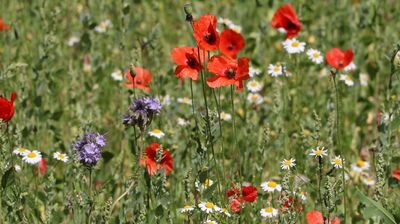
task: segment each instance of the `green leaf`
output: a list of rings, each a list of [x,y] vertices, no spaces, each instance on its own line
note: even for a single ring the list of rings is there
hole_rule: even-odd
[[[364,195],[361,191],[357,189],[356,191],[361,202],[361,203],[365,204],[366,208],[364,210],[363,214],[366,219],[370,219],[370,218],[378,216],[378,217],[382,218],[385,224],[396,224],[396,222],[392,214],[384,208],[381,204],[381,203],[375,201],[371,198]]]
[[[13,167],[10,168],[6,171],[2,177],[1,181],[1,185],[3,189],[5,189],[9,183],[9,182],[13,181],[14,177],[13,179],[14,172],[13,174]]]
[[[390,126],[391,130],[395,130],[399,128],[400,128],[400,116],[399,116],[395,118],[390,122]]]
[[[205,189],[203,193],[203,197],[204,199],[208,199],[212,197],[213,193],[215,190],[218,184],[217,182],[214,182],[212,185]]]

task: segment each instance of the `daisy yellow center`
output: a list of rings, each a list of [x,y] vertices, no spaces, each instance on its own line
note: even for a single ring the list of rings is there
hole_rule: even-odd
[[[350,76],[346,75],[345,78],[345,80],[350,81],[352,80]]]
[[[335,159],[334,162],[336,165],[340,165],[341,164],[341,160],[339,159]]]
[[[297,47],[299,46],[299,42],[295,41],[293,42],[292,42],[291,46],[296,48]]]
[[[210,221],[208,221],[207,224],[214,224],[214,222]]]
[[[222,208],[221,210],[222,212],[227,213],[229,211],[225,208]]]
[[[184,208],[186,209],[190,209],[192,207],[189,205],[185,205]]]
[[[154,129],[153,132],[153,133],[158,134],[162,133],[160,132],[162,131],[158,129]]]
[[[221,115],[220,115],[222,119],[226,118],[227,115],[225,113],[221,113]]]
[[[190,99],[186,97],[184,99],[183,97],[183,102],[188,103],[190,102]]]
[[[107,24],[105,23],[101,23],[100,26],[100,28],[105,29],[107,28]]]
[[[37,153],[31,152],[27,154],[27,157],[30,158],[34,158],[38,155],[35,154]]]
[[[273,209],[270,207],[268,207],[264,209],[266,213],[272,213]]]
[[[360,168],[365,166],[365,162],[362,160],[358,160],[356,164],[358,168],[359,166]]]
[[[208,203],[205,203],[205,207],[209,209],[210,209],[214,208],[214,204],[210,202],[206,202]]]
[[[204,183],[205,186],[208,187],[211,185],[211,181],[208,179],[206,179]]]
[[[257,83],[255,82],[251,82],[250,86],[255,87],[257,86]]]
[[[319,58],[320,54],[319,56],[319,53],[314,53],[313,56],[313,58]]]
[[[117,72],[116,76],[120,78],[121,76],[122,78],[122,72],[120,71],[118,72]]]
[[[254,95],[250,98],[254,101],[257,100],[257,96],[255,95]]]
[[[18,151],[22,153],[26,151],[26,149],[24,148],[19,148]]]
[[[277,187],[277,183],[273,181],[270,181],[268,184],[268,186],[272,188],[276,188]]]
[[[315,152],[316,155],[321,156],[323,153],[323,151],[319,149],[318,148]]]
[[[275,66],[274,68],[274,72],[280,72],[281,70],[280,66]]]
[[[62,153],[58,155],[59,158],[64,159],[65,158],[65,154],[62,154]]]
[[[284,165],[289,166],[293,163],[289,160],[285,160],[287,161],[284,161]]]
[[[368,183],[369,182],[373,182],[372,178],[367,178]]]

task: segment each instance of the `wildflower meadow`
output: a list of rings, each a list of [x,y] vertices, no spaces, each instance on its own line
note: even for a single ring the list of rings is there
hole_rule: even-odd
[[[16,1],[0,0],[0,223],[120,223],[251,224],[266,223],[345,224],[400,223],[400,2],[396,0],[286,0],[229,0],[211,1],[163,0],[26,0]]]

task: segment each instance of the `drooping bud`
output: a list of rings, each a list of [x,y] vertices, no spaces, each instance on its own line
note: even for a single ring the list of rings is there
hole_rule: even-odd
[[[192,22],[193,18],[192,13],[193,9],[192,11],[192,7],[191,3],[186,3],[184,6],[184,11],[186,15],[185,21],[186,20],[188,22]]]

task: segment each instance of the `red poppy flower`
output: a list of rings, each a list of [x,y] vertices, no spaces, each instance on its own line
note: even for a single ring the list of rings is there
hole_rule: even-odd
[[[236,213],[240,212],[240,211],[243,207],[242,199],[240,198],[236,198],[232,200],[231,199],[230,206],[231,210]]]
[[[152,75],[149,70],[139,67],[135,67],[135,73],[136,73],[133,78],[131,74],[129,69],[125,73],[125,74],[127,81],[125,84],[128,88],[136,88],[141,89],[147,92],[150,92],[150,87],[148,86],[152,79]]]
[[[149,147],[146,148],[146,156],[140,160],[140,165],[142,166],[146,166],[147,170],[150,175],[155,175],[156,172],[164,167],[165,167],[165,173],[167,176],[169,172],[173,170],[173,157],[172,159],[170,152],[166,150],[168,149],[163,148],[163,157],[159,163],[157,164],[156,158],[157,150],[157,149],[161,148],[159,143],[151,143]]]
[[[289,199],[285,201],[284,202],[283,207],[286,209],[290,209],[290,211],[294,211],[297,207],[298,212],[302,212],[303,208],[303,204],[298,202],[300,201],[296,197],[293,203],[293,197],[291,196],[289,196]]]
[[[282,28],[286,31],[287,35],[286,38],[292,38],[296,36],[300,31],[302,27],[302,25],[298,19],[291,4],[287,3],[283,5],[275,12],[275,13],[272,19],[271,26],[276,29]]]
[[[222,56],[213,56],[208,63],[208,70],[212,73],[216,74],[216,76],[207,79],[207,83],[209,87],[213,88],[230,85],[236,85],[236,90],[238,91],[242,90],[243,86],[243,81],[249,79],[249,59],[245,57],[237,59],[238,61]]]
[[[319,210],[313,210],[315,211],[311,211],[306,214],[306,219],[308,224],[324,224],[324,218],[321,212],[317,211]],[[329,218],[329,223],[336,224],[340,224],[340,220],[337,216],[332,222],[332,218]]]
[[[174,61],[177,65],[176,69],[175,70],[175,75],[179,78],[183,79],[184,78],[190,78],[193,80],[197,80],[198,78],[198,74],[202,66],[198,56],[199,54],[198,50],[197,48],[189,47],[177,47],[172,50],[171,55]],[[202,62],[203,60],[203,56],[204,51],[200,50],[200,56]]]
[[[236,58],[237,53],[243,49],[245,45],[245,41],[242,35],[230,29],[226,29],[221,33],[220,40],[219,49],[222,54],[231,58]]]
[[[400,180],[400,169],[395,169],[397,170],[393,170],[392,173],[392,177],[398,180],[399,182]]]
[[[0,96],[0,120],[4,123],[8,122],[13,116],[14,114],[14,102],[17,96],[18,95],[14,92],[12,92],[11,95],[11,100],[9,101],[5,98]]]
[[[342,50],[338,48],[331,48],[326,54],[326,60],[328,64],[335,68],[339,70],[344,68],[352,62],[354,55],[352,50],[350,49],[348,49],[344,52],[342,52]]]
[[[0,31],[7,30],[11,29],[10,28],[10,26],[9,25],[4,23],[2,18],[0,16]]]
[[[46,172],[47,168],[47,163],[45,159],[43,158],[42,158],[39,165],[39,170],[41,175],[44,176]]]
[[[217,21],[216,17],[210,14],[206,14],[199,17],[198,21],[193,21],[194,34],[197,44],[201,49],[206,50],[214,50],[218,49],[219,41],[219,35],[216,29]]]
[[[254,202],[257,198],[258,194],[257,192],[257,188],[253,186],[242,186],[242,199],[245,201],[250,202]]]
[[[232,188],[226,191],[226,196],[231,199],[230,203],[231,209],[234,212],[239,212],[244,205],[243,203],[246,202],[254,202],[257,198],[258,194],[257,192],[257,188],[253,186],[243,186],[242,185],[241,190],[242,188],[241,195],[239,189],[237,189],[232,183]]]

